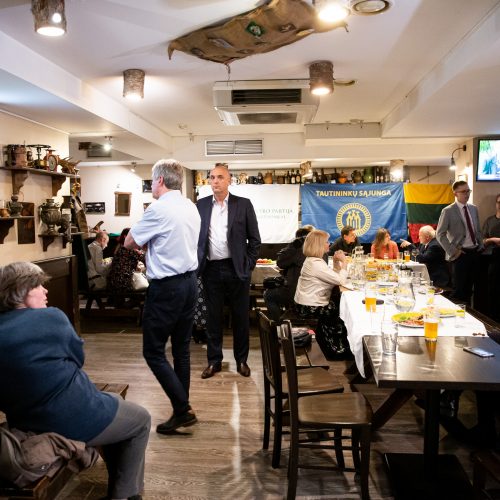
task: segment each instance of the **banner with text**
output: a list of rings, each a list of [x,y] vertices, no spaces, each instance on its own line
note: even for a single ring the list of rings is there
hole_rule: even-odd
[[[256,212],[262,243],[287,243],[293,240],[298,226],[299,196],[299,186],[295,185],[265,184],[261,185],[241,184],[242,185],[231,185],[229,190],[232,194],[250,199]],[[199,199],[213,194],[209,185],[199,186]]]
[[[384,227],[390,231],[392,240],[398,242],[400,238],[407,238],[406,206],[404,202],[403,183],[383,183],[377,184],[343,185],[337,184],[306,184],[301,187],[302,211],[302,224],[312,224],[317,228],[329,232],[331,242],[338,237],[343,226],[349,225],[354,227],[360,242],[368,243],[373,241],[377,229]]]

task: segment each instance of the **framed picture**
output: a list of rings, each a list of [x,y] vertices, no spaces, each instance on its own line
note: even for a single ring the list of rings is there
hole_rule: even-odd
[[[148,193],[152,192],[152,180],[143,180],[142,183],[142,192],[144,193]]]
[[[105,202],[91,202],[87,203],[84,203],[84,209],[85,213],[92,214],[100,214],[105,213]]]

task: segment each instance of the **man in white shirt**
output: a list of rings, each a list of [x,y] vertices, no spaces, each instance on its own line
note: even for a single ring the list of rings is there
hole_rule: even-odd
[[[88,273],[89,285],[92,290],[100,290],[105,289],[107,284],[106,277],[110,271],[111,259],[108,261],[103,258],[103,251],[107,246],[109,241],[109,237],[105,231],[99,231],[96,235],[95,239],[88,247],[90,258],[88,262]]]
[[[190,426],[196,423],[197,419],[189,403],[190,371],[190,353],[189,348],[197,296],[197,284],[196,271],[198,267],[197,246],[200,229],[200,217],[194,204],[181,194],[183,167],[174,160],[159,160],[152,168],[152,195],[156,201],[147,208],[141,221],[132,227],[125,240],[124,246],[129,249],[146,248],[147,277],[150,281],[144,309],[143,322],[143,353],[147,363],[170,400],[173,408],[173,415],[165,422],[157,426],[157,433],[170,434],[178,428]],[[166,358],[165,345],[170,338],[172,347],[173,368]]]

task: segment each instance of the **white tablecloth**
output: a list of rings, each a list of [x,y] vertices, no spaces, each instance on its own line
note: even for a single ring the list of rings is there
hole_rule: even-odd
[[[423,279],[428,282],[430,278],[427,268],[425,264],[413,261],[407,261],[409,262],[404,262],[404,265],[409,269],[414,272],[420,272],[421,274],[422,279]]]
[[[261,285],[266,277],[278,276],[280,274],[279,269],[276,265],[272,264],[257,264],[252,272],[251,279],[251,283]]]
[[[359,373],[365,377],[362,339],[364,335],[380,335],[380,323],[383,317],[389,319],[398,312],[394,305],[377,305],[377,311],[373,316],[365,310],[365,306],[362,302],[365,293],[361,291],[343,291],[340,303],[340,318],[344,321],[347,331],[350,348],[354,356]],[[466,312],[464,326],[460,328],[455,328],[455,317],[441,318],[438,332],[438,336],[470,336],[474,333],[486,333],[485,325]],[[423,328],[414,328],[399,326],[398,337],[423,336],[424,332]],[[457,308],[454,304],[443,296],[439,295],[434,298],[436,307]],[[426,295],[418,293],[416,299],[415,312],[425,307]]]

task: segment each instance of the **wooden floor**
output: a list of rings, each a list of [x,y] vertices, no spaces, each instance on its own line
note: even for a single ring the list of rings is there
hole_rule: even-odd
[[[191,402],[199,420],[198,424],[177,435],[161,436],[154,431],[157,424],[167,419],[171,412],[170,404],[142,358],[140,329],[131,323],[101,322],[99,325],[83,324],[86,356],[85,369],[94,380],[130,384],[127,399],[145,406],[151,412],[153,424],[146,459],[146,482],[144,499],[279,499],[286,495],[287,483],[286,475],[287,447],[285,442],[281,469],[272,470],[270,452],[261,450],[263,396],[262,391],[262,369],[257,331],[252,331],[249,364],[252,369],[252,377],[244,378],[236,373],[231,347],[231,336],[225,336],[225,345],[223,371],[212,379],[202,380],[199,375],[206,364],[206,347],[192,342]],[[423,411],[410,401],[385,427],[373,435],[370,471],[370,495],[373,500],[393,498],[380,455],[386,451],[413,452],[422,450]],[[299,474],[297,498],[312,499],[359,499],[359,485],[352,473],[302,470]],[[74,478],[57,499],[95,499],[106,494],[106,473],[104,465],[101,460],[96,466]],[[472,450],[459,445],[442,430],[441,450],[457,454],[469,475],[471,471],[470,454]],[[357,388],[367,395],[375,408],[384,396],[373,384],[363,384]],[[461,416],[465,423],[475,423],[471,395],[461,400]],[[342,376],[345,362],[331,363],[331,370]]]

